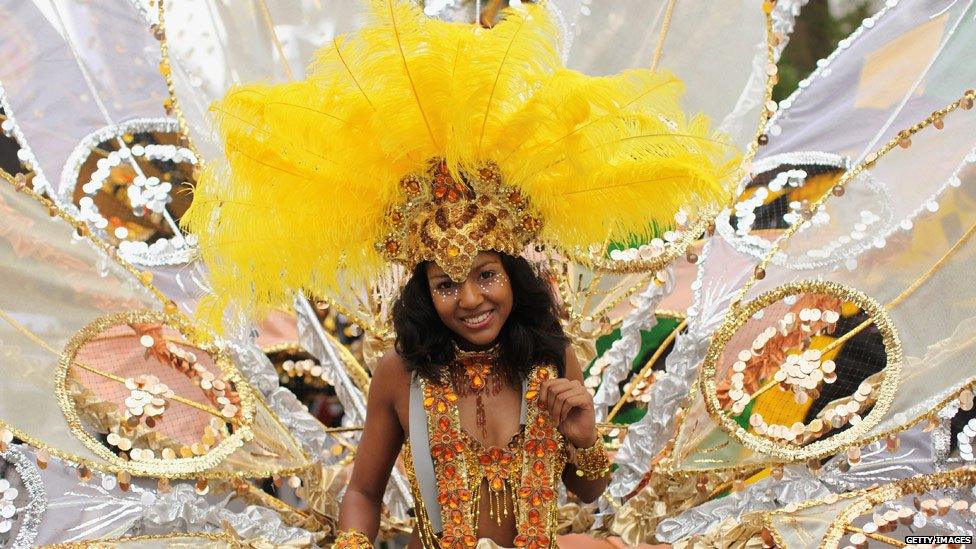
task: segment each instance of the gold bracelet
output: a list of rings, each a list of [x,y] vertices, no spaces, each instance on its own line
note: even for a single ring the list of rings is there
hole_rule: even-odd
[[[334,549],[372,549],[373,545],[367,536],[363,532],[350,528],[339,532],[332,547]]]
[[[605,449],[602,437],[598,437],[597,442],[588,448],[582,449],[575,449],[573,457],[573,463],[576,469],[576,475],[587,480],[595,480],[605,477],[611,473],[611,463]]]

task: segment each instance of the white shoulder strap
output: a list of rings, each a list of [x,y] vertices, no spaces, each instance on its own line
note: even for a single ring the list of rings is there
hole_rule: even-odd
[[[438,533],[442,531],[441,510],[437,500],[437,485],[434,472],[434,467],[430,449],[427,421],[427,413],[423,405],[423,391],[421,379],[418,375],[410,385],[410,399],[408,415],[409,435],[415,474],[427,513],[432,531]]]

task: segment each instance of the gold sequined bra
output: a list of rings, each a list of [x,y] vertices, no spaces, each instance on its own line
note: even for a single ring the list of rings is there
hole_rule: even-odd
[[[514,513],[517,532],[514,543],[516,547],[546,548],[555,546],[557,486],[565,463],[565,444],[549,414],[539,407],[536,400],[540,383],[556,375],[554,367],[542,365],[534,367],[523,386],[522,431],[504,447],[484,447],[465,432],[460,424],[457,393],[446,378],[438,384],[419,379],[411,385],[409,419],[410,438],[404,448],[405,464],[414,498],[420,540],[425,548],[451,548],[474,547],[478,541],[477,527],[482,483],[487,480],[490,516],[499,522],[510,513]]]

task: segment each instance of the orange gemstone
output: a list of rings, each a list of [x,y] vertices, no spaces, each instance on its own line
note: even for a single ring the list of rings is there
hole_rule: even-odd
[[[399,245],[396,241],[388,240],[385,244],[386,251],[390,254],[396,254],[399,250]]]
[[[537,459],[533,464],[533,471],[536,475],[541,476],[546,472],[545,463],[541,460]]]
[[[92,471],[86,466],[82,465],[78,467],[77,473],[80,481],[86,483],[90,481],[92,477]]]
[[[408,194],[417,194],[419,191],[419,183],[415,179],[411,178],[406,178],[401,181],[402,186]]]

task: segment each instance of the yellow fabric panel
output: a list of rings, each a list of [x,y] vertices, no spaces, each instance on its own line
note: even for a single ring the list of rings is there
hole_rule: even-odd
[[[906,33],[868,55],[862,68],[855,103],[855,109],[868,108],[887,110],[903,99],[907,91],[906,86],[918,79],[918,75],[922,74],[940,46],[944,27],[950,15],[946,13]],[[925,92],[923,83],[914,92],[914,96],[920,96]],[[880,79],[885,85],[876,84]]]
[[[798,421],[803,421],[813,402],[811,399],[805,404],[797,404],[793,397],[791,392],[785,392],[774,388],[757,397],[754,404],[753,413],[760,413],[765,421],[770,424],[775,423],[789,426]],[[823,349],[836,339],[832,336],[820,335],[813,338],[810,345],[810,349]],[[823,355],[823,360],[835,360],[841,348],[836,348]]]

